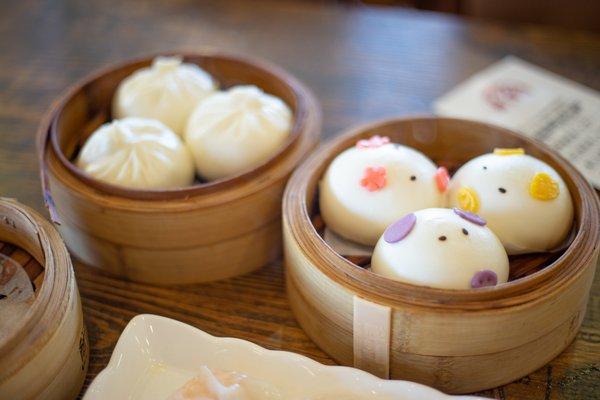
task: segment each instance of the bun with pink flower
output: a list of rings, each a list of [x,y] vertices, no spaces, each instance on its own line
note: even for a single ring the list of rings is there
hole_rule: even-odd
[[[367,245],[374,245],[387,226],[404,215],[423,208],[440,207],[444,204],[444,196],[448,181],[448,172],[443,168],[439,168],[424,154],[409,147],[391,142],[389,137],[376,136],[359,140],[356,145],[340,153],[330,164],[320,184],[320,193],[319,198],[321,214],[329,229],[348,240]]]

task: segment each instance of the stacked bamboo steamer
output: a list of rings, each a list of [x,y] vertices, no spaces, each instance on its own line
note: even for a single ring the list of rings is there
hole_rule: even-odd
[[[187,188],[168,190],[132,190],[100,182],[74,166],[73,158],[87,137],[100,125],[109,119],[112,98],[118,84],[131,73],[150,64],[154,56],[112,67],[88,77],[72,88],[54,105],[41,125],[39,132],[42,172],[46,200],[54,219],[60,220],[59,228],[72,254],[85,263],[131,280],[160,284],[176,284],[200,282],[226,278],[252,271],[278,258],[281,252],[281,200],[285,184],[293,169],[317,143],[320,132],[320,110],[315,98],[305,86],[283,70],[264,62],[218,53],[180,54],[185,62],[195,63],[212,75],[225,87],[237,84],[253,84],[285,101],[293,111],[294,119],[291,135],[283,147],[271,159],[250,171],[230,178],[197,184]]]
[[[386,120],[353,129],[321,148],[295,172],[286,189],[283,208],[285,260],[288,294],[293,311],[304,330],[322,349],[342,364],[359,366],[381,376],[421,382],[451,393],[466,393],[499,386],[521,377],[542,366],[561,352],[574,338],[583,319],[598,257],[600,233],[600,214],[598,200],[591,186],[570,164],[543,145],[505,129],[470,121],[441,118],[410,118]],[[330,162],[343,150],[372,135],[388,136],[391,140],[420,150],[439,164],[456,168],[475,156],[486,153],[496,147],[522,147],[529,154],[546,162],[559,172],[571,192],[575,210],[575,235],[568,248],[556,253],[531,255],[511,258],[511,275],[509,283],[479,290],[447,290],[416,286],[388,279],[366,270],[335,252],[322,238],[317,198],[318,183]]]
[[[83,384],[88,364],[88,341],[82,318],[80,299],[70,258],[65,246],[56,229],[33,210],[10,199],[0,198],[0,242],[16,245],[28,252],[42,267],[35,278],[35,297],[27,312],[10,327],[6,333],[0,336],[0,399],[33,399],[56,400],[75,398]]]

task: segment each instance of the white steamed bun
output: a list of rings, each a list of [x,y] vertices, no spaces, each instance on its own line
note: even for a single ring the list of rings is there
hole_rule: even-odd
[[[185,135],[185,139],[194,157],[198,174],[210,180],[222,178],[237,174],[257,166],[271,157],[286,140],[289,136],[292,124],[292,113],[288,106],[280,99],[264,92],[255,86],[236,86],[226,91],[215,93],[199,104],[189,119]]]
[[[500,241],[480,216],[457,209],[431,208],[408,214],[388,227],[378,242],[372,257],[371,267],[373,272],[395,280],[418,285],[447,289],[465,289],[496,285],[507,281],[509,272],[509,263],[507,255]]]
[[[493,153],[482,155],[471,160],[462,166],[451,179],[448,198],[450,206],[459,208],[479,214],[488,221],[489,226],[500,239],[509,254],[516,254],[547,251],[559,246],[570,232],[573,219],[573,206],[569,190],[561,177],[552,167],[538,159],[525,154],[522,149],[496,149]]]
[[[443,206],[447,179],[447,173],[444,168],[438,168],[430,159],[420,152],[402,145],[390,143],[387,137],[375,136],[367,140],[359,140],[357,145],[342,152],[330,164],[320,184],[320,208],[322,217],[329,228],[343,237],[365,245],[374,245],[388,225],[407,213],[426,208]]]
[[[194,179],[194,168],[192,156],[180,138],[166,126],[157,120],[138,118],[126,118],[119,120],[114,120],[99,127],[86,141],[77,159],[77,166],[95,178],[108,183],[139,189],[162,189],[182,187],[192,184]]]
[[[181,58],[175,57],[157,57],[150,67],[142,68],[123,80],[118,87],[113,100],[113,118],[138,117],[151,118],[159,120],[179,135],[183,135],[186,123],[191,113],[197,105],[201,101],[216,90],[216,83],[209,74],[196,65],[182,62]]]

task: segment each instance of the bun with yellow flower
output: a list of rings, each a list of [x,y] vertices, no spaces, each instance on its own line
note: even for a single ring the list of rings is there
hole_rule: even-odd
[[[509,254],[517,254],[547,251],[560,246],[570,232],[573,219],[573,207],[570,193],[561,176],[549,165],[525,153],[523,149],[495,149],[493,153],[487,154],[474,158],[462,166],[451,179],[448,196],[449,206],[459,208],[480,215],[487,220],[489,226],[499,238]]]

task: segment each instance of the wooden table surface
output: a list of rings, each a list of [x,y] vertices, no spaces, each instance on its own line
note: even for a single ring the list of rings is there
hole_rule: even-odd
[[[352,7],[333,2],[304,1],[288,2],[225,1],[203,2],[191,0],[161,1],[98,0],[93,2],[60,0],[0,2],[0,194],[15,198],[44,212],[34,151],[34,131],[49,103],[69,84],[98,67],[133,56],[159,51],[216,47],[264,57],[278,63],[306,82],[320,98],[324,113],[324,137],[332,137],[343,128],[380,117],[429,111],[433,100],[465,78],[507,54],[513,54],[593,88],[600,89],[600,35],[542,27],[475,22],[448,16],[397,9]],[[292,316],[285,296],[283,272],[279,263],[247,276],[213,284],[166,288],[132,283],[114,279],[82,265],[75,266],[91,343],[91,361],[86,385],[107,363],[116,341],[127,322],[138,313],[155,313],[175,318],[219,336],[232,336],[250,340],[268,348],[291,350],[328,364],[333,362],[307,338]],[[597,274],[585,321],[576,341],[552,363],[517,382],[481,394],[502,399],[590,399],[600,397],[600,278]]]

